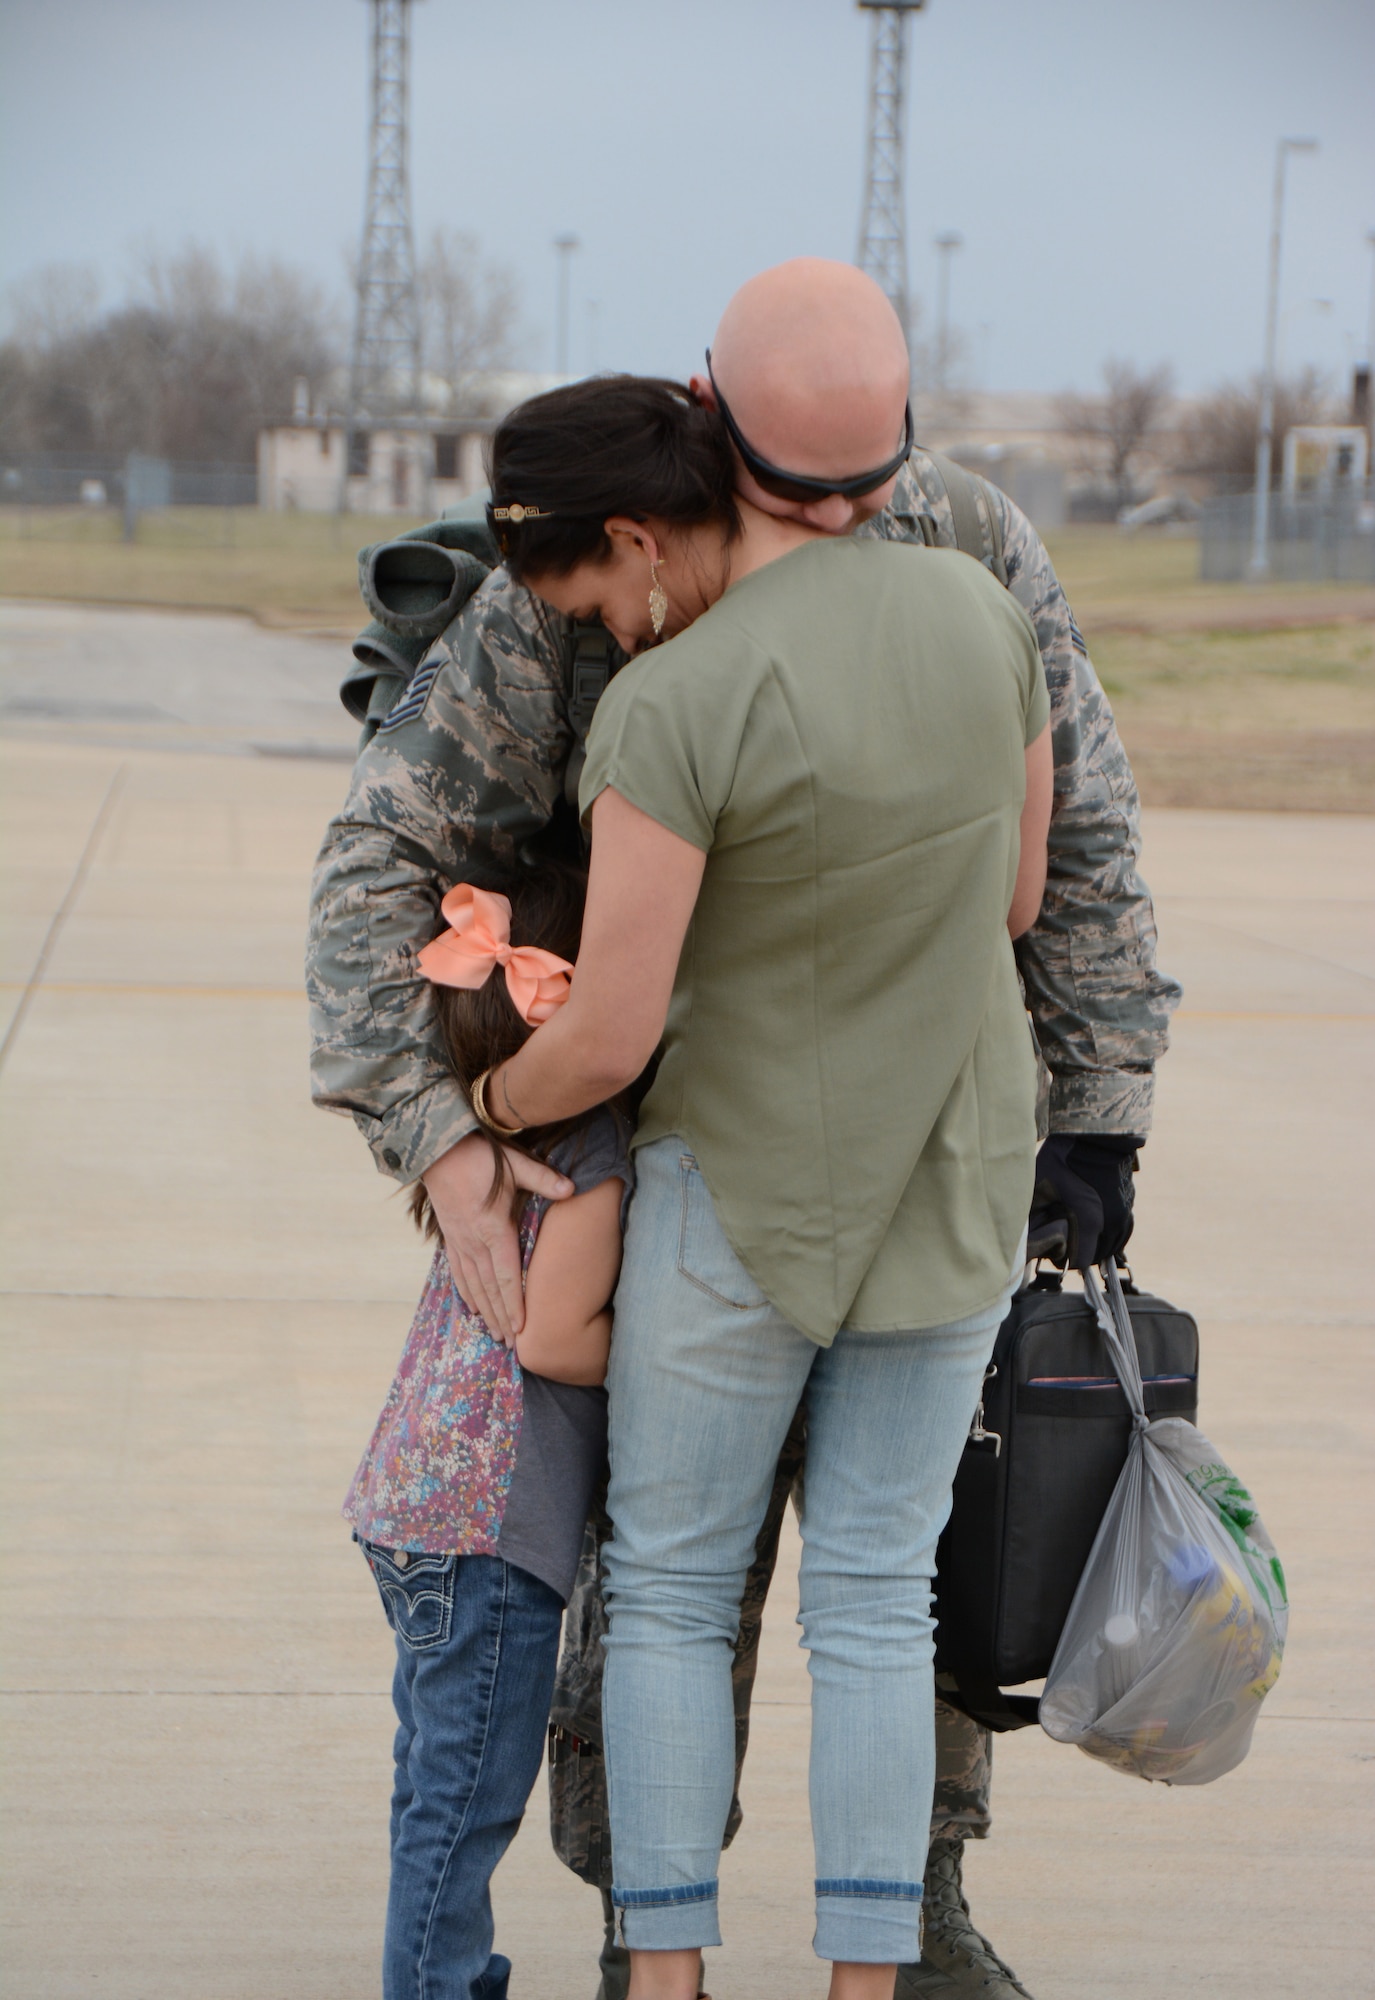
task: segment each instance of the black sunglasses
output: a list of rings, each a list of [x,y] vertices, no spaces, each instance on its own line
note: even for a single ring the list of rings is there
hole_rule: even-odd
[[[893,458],[877,468],[859,475],[837,480],[794,474],[777,467],[759,455],[743,436],[716,382],[709,348],[706,352],[707,369],[719,411],[731,440],[749,473],[761,488],[775,497],[791,501],[808,502],[835,495],[849,499],[861,497],[887,483],[905,464],[913,447],[913,422],[910,402],[906,405],[903,444]]]

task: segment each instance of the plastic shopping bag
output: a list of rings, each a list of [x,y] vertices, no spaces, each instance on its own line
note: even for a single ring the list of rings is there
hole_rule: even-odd
[[[1247,1753],[1261,1701],[1279,1676],[1289,1605],[1280,1561],[1248,1495],[1198,1429],[1181,1418],[1147,1419],[1133,1334],[1115,1268],[1107,1267],[1108,1297],[1089,1271],[1084,1280],[1134,1417],[1128,1458],[1087,1561],[1045,1684],[1038,1717],[1048,1733],[1127,1773],[1178,1785],[1207,1783],[1235,1767]]]

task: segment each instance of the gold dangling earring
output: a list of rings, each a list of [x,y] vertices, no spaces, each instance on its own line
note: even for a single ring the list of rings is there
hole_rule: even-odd
[[[661,636],[667,616],[668,600],[659,580],[657,561],[651,561],[651,586],[648,603],[652,627],[656,639]]]

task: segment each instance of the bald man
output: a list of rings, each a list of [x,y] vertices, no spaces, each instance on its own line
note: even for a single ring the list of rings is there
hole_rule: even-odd
[[[1051,699],[1057,787],[1045,905],[1016,951],[1047,1081],[1036,1201],[1068,1224],[1073,1261],[1084,1265],[1123,1246],[1131,1226],[1131,1167],[1150,1127],[1153,1072],[1180,989],[1157,972],[1151,901],[1137,873],[1138,797],[1110,710],[1041,541],[1008,497],[979,479],[952,493],[938,463],[910,439],[907,354],[895,315],[873,283],[849,266],[800,258],[750,280],[728,305],[694,392],[722,413],[735,447],[740,491],[759,507],[825,528],[943,547],[968,544],[1016,596],[1036,627]],[[376,691],[347,802],[327,831],[314,882],[308,963],[316,1102],[353,1115],[381,1170],[405,1185],[423,1176],[440,1219],[458,1287],[498,1331],[518,1330],[522,1309],[518,1256],[506,1205],[487,1206],[492,1158],[442,1054],[416,953],[440,928],[439,901],[456,879],[498,880],[529,848],[577,842],[576,775],[597,690],[623,661],[602,633],[572,627],[494,568],[392,703]],[[990,1738],[941,1702],[937,1708],[938,1771],[925,1892],[926,1934],[921,1964],[899,1968],[897,1996],[1027,1997],[1025,1988],[972,1923],[961,1881],[963,1842],[989,1832]],[[600,1742],[601,1608],[596,1589],[598,1526],[590,1523],[583,1579],[570,1607],[550,1736],[554,1845],[569,1867],[604,1892],[603,2000],[626,1992],[627,1958],[615,1940]],[[737,1751],[743,1759],[759,1629],[783,1513],[806,1446],[800,1423],[786,1445],[744,1599],[736,1655]],[[514,1184],[556,1198],[570,1189],[540,1163],[509,1153]]]
[[[693,376],[691,386],[700,401],[723,412],[735,447],[739,491],[762,511],[803,521],[830,534],[848,534],[887,505],[911,440],[908,430],[910,359],[900,323],[888,300],[871,279],[852,266],[815,258],[799,258],[760,274],[742,286],[725,309],[704,372]],[[892,465],[887,477],[875,484],[869,475]],[[802,490],[803,482],[815,482],[816,492]]]

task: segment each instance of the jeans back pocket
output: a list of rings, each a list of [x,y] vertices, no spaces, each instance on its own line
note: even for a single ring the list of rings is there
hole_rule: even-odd
[[[364,1540],[361,1545],[381,1595],[385,1615],[399,1641],[415,1651],[443,1645],[450,1639],[458,1555],[392,1550]]]
[[[765,1297],[732,1248],[717,1217],[713,1201],[695,1157],[685,1150],[680,1157],[681,1208],[677,1267],[681,1276],[719,1303],[738,1311],[756,1310],[767,1304]]]

